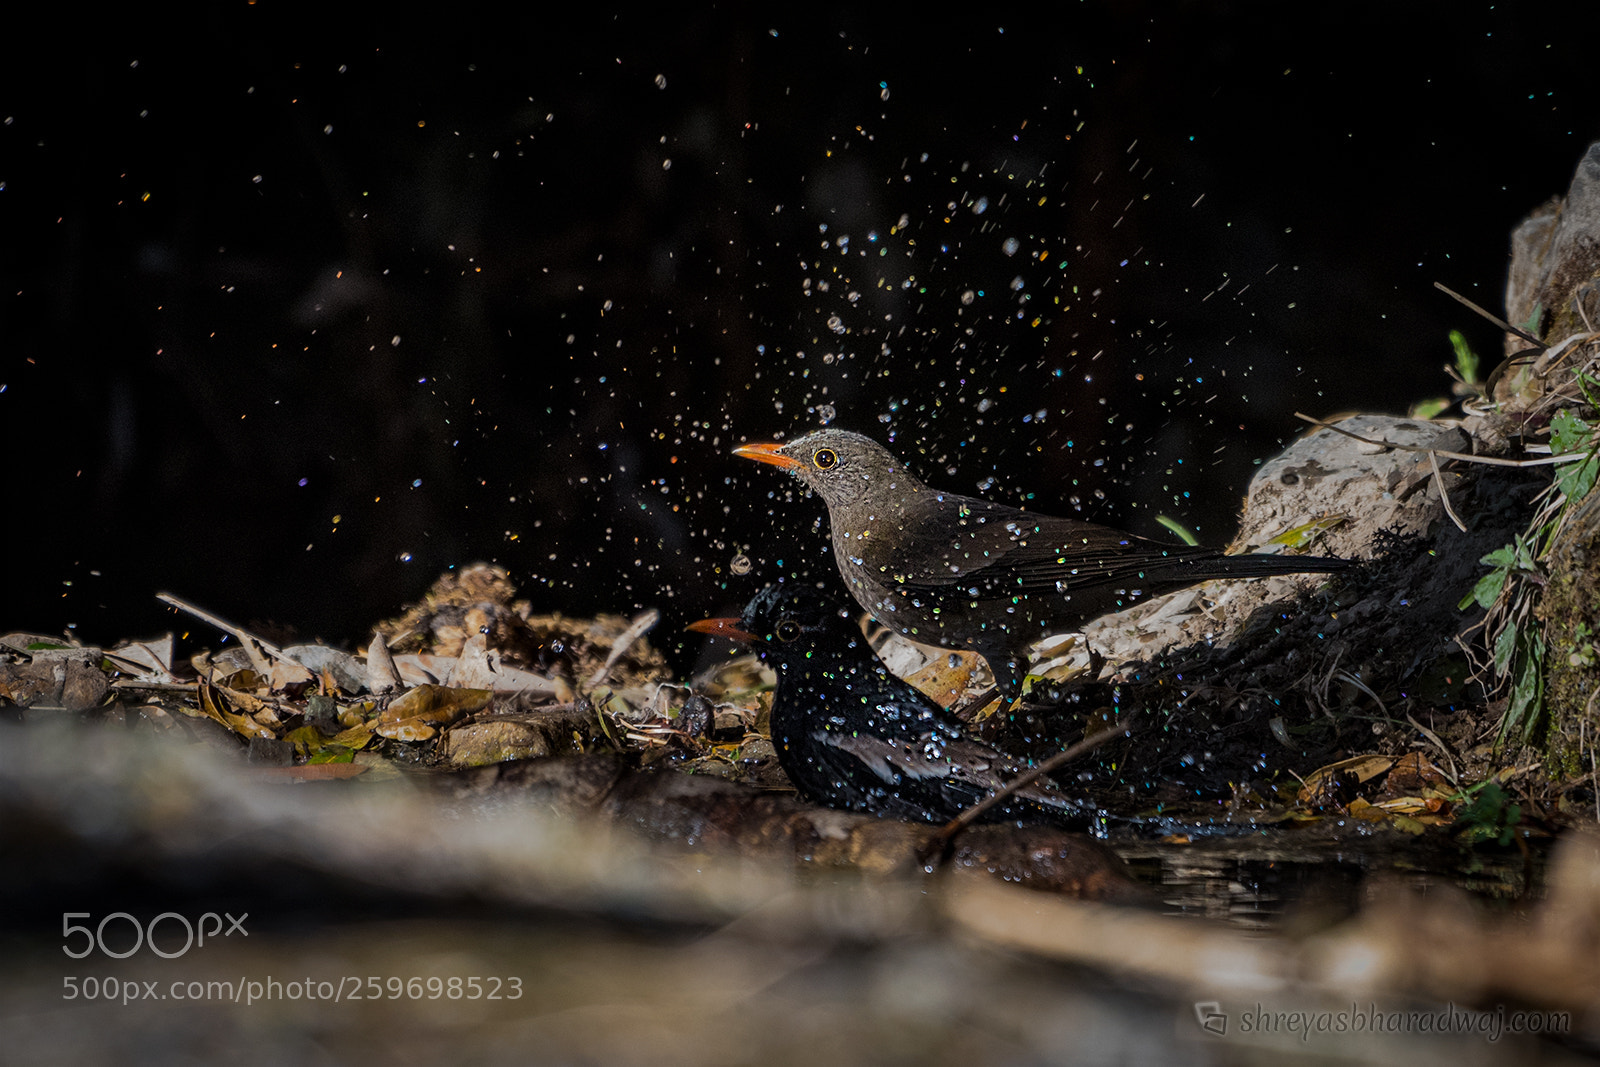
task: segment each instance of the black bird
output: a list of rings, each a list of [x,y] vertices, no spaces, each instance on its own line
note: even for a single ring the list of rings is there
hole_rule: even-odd
[[[1002,693],[1016,695],[1029,646],[1043,637],[1077,628],[1085,621],[1209,579],[1345,569],[1352,561],[1322,557],[1254,554],[1228,555],[1216,549],[1168,544],[1078,520],[1048,516],[928,487],[881,445],[861,435],[829,427],[784,443],[740,445],[733,453],[786,469],[821,495],[829,511],[835,560],[854,598],[877,621],[913,639],[946,648],[970,648],[985,658]]]
[[[776,583],[756,594],[739,619],[706,619],[687,628],[755,644],[761,656],[774,664],[778,678],[771,711],[771,737],[780,765],[803,797],[826,806],[908,820],[944,823],[1028,769],[1028,764],[965,735],[963,725],[931,699],[887,670],[846,612],[814,590]],[[1081,825],[1087,814],[1050,784],[1036,781],[985,814],[984,821],[1018,821]]]

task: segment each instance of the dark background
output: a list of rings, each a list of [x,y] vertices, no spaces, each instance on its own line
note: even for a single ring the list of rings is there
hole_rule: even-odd
[[[171,590],[230,618],[351,644],[450,567],[485,558],[506,565],[538,608],[577,614],[662,607],[666,646],[682,622],[736,604],[778,570],[832,571],[815,501],[729,448],[833,421],[889,441],[929,482],[1157,533],[1164,513],[1223,543],[1254,464],[1301,430],[1291,412],[1392,411],[1446,390],[1452,327],[1493,360],[1499,334],[1431,287],[1436,279],[1498,311],[1511,226],[1566,184],[1585,145],[1600,133],[1590,44],[1553,5],[1073,4],[1048,17],[976,6],[951,19],[821,5],[755,17],[739,9],[492,15],[466,5],[342,26],[266,4],[227,4],[192,22],[132,12],[8,36],[0,120],[0,331],[10,543],[1,628],[73,629],[90,643],[190,627],[153,600]],[[755,561],[748,577],[729,575],[739,552]]]

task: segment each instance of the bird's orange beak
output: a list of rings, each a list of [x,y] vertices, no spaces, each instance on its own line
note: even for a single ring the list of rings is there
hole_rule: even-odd
[[[719,636],[742,642],[754,642],[758,640],[756,636],[739,628],[740,618],[709,618],[686,625],[685,630]]]
[[[758,443],[739,446],[732,450],[734,455],[774,465],[786,470],[793,470],[803,467],[804,463],[780,452],[782,445],[778,443]]]

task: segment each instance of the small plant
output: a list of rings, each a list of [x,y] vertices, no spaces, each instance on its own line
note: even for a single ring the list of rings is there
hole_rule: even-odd
[[[1497,744],[1513,737],[1528,743],[1545,722],[1546,634],[1534,614],[1535,605],[1549,578],[1543,563],[1571,508],[1593,490],[1600,475],[1600,456],[1594,424],[1567,407],[1552,416],[1549,425],[1551,455],[1578,457],[1559,465],[1545,502],[1528,527],[1509,544],[1483,557],[1481,563],[1491,568],[1460,603],[1462,609],[1475,602],[1489,612],[1489,633],[1496,635],[1493,641],[1494,675],[1510,682],[1510,693],[1506,711],[1501,720]],[[1594,661],[1595,647],[1586,633],[1579,636],[1570,654],[1573,666],[1587,666]],[[1593,406],[1597,381],[1581,372],[1575,377],[1585,399]]]
[[[1507,708],[1499,727],[1498,744],[1516,732],[1521,741],[1529,741],[1542,720],[1545,646],[1543,633],[1532,617],[1536,591],[1545,584],[1545,576],[1536,559],[1532,534],[1518,535],[1512,543],[1483,557],[1480,562],[1492,569],[1458,605],[1463,609],[1475,602],[1492,613],[1499,613],[1505,619],[1493,644],[1493,668],[1497,677],[1510,679],[1511,690]]]
[[[1471,803],[1457,811],[1455,823],[1462,828],[1459,838],[1468,844],[1492,842],[1503,847],[1510,844],[1515,838],[1522,819],[1522,809],[1505,792],[1498,782],[1492,780],[1477,787],[1477,795]]]
[[[1556,488],[1567,501],[1575,502],[1584,498],[1594,486],[1600,469],[1600,453],[1595,449],[1594,427],[1570,409],[1564,409],[1553,417],[1550,424],[1552,454],[1587,453],[1584,459],[1557,468]]]
[[[1464,334],[1457,330],[1451,330],[1448,335],[1455,357],[1454,367],[1447,367],[1446,371],[1460,383],[1456,392],[1461,393],[1482,395],[1484,384],[1480,376],[1481,359],[1471,347]]]

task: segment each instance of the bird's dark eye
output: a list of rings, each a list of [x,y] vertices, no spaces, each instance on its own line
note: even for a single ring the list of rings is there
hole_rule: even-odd
[[[775,627],[774,633],[781,641],[792,642],[801,635],[801,626],[792,619],[786,618],[778,621]]]
[[[820,448],[813,454],[813,462],[815,467],[820,470],[829,470],[838,464],[838,454],[831,448]]]

